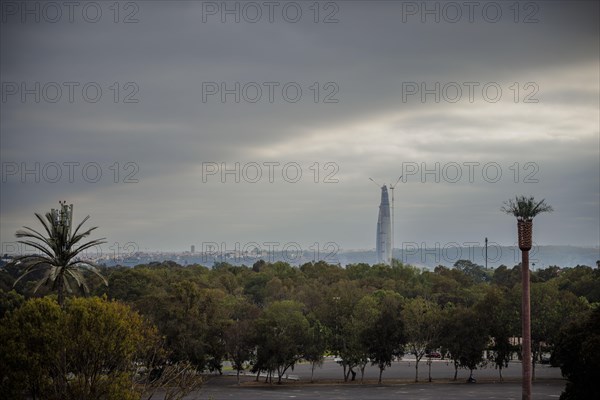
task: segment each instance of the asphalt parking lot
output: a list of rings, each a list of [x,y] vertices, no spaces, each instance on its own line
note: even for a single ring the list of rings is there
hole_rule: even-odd
[[[457,381],[452,381],[454,370],[452,364],[442,360],[437,360],[432,363],[432,383],[428,382],[428,370],[426,362],[421,362],[419,370],[420,383],[414,383],[415,372],[413,360],[404,360],[394,364],[384,372],[382,385],[377,385],[378,368],[368,366],[365,372],[365,384],[359,384],[360,375],[357,375],[357,382],[344,383],[342,377],[342,368],[331,360],[327,360],[322,367],[315,370],[315,382],[310,384],[310,364],[301,364],[289,373],[293,380],[289,380],[280,385],[274,384],[264,384],[264,377],[257,384],[254,376],[243,376],[241,385],[237,386],[235,376],[228,375],[232,371],[225,371],[223,376],[210,377],[201,390],[186,397],[185,400],[213,400],[234,399],[257,400],[284,399],[367,399],[371,400],[396,399],[418,399],[422,400],[435,399],[453,400],[468,399],[521,399],[521,385],[519,379],[522,365],[518,362],[511,363],[503,372],[504,382],[499,381],[498,371],[492,367],[477,370],[474,374],[478,382],[473,384],[465,383],[470,372],[460,369]],[[535,368],[537,379],[533,385],[533,399],[558,399],[565,385],[558,368],[539,365]]]
[[[407,380],[412,382],[415,378],[415,360],[409,356],[405,356],[402,361],[394,362],[391,367],[385,369],[382,376],[384,385],[387,381]],[[315,381],[338,381],[343,384],[343,369],[339,364],[330,359],[326,359],[323,365],[315,369],[314,376]],[[450,360],[432,360],[431,369],[432,381],[447,381],[453,379],[455,368]],[[295,369],[286,371],[288,375],[302,382],[309,382],[311,377],[311,368],[309,363],[301,363],[296,365]],[[489,381],[499,381],[499,371],[492,364],[474,371],[474,378]],[[535,369],[536,377],[542,379],[562,379],[560,369],[538,364]],[[502,375],[505,380],[521,379],[521,362],[509,362],[509,367],[502,369]],[[379,375],[379,369],[375,366],[368,365],[365,370],[364,380],[370,381],[377,380]],[[428,366],[426,360],[421,360],[419,364],[419,381],[428,381]],[[458,369],[458,381],[465,381],[469,375],[469,371],[464,369]],[[357,374],[356,379],[360,381],[360,372],[356,369]],[[224,371],[224,373],[234,373],[231,371]]]

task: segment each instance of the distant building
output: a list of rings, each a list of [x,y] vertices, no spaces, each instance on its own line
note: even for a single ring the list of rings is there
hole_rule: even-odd
[[[191,253],[195,253],[195,246],[193,245],[191,245]]]
[[[380,202],[376,236],[376,245],[377,263],[391,265],[392,257],[391,230],[390,205],[387,186],[385,185],[381,187],[381,202]]]

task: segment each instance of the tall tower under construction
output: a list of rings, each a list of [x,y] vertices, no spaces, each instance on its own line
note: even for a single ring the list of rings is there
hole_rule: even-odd
[[[392,255],[391,230],[390,205],[387,186],[385,185],[381,187],[381,202],[380,202],[376,236],[376,243],[377,263],[391,265]]]

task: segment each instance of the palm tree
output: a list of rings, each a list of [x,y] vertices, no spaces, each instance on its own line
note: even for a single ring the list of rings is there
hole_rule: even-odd
[[[519,247],[522,253],[522,351],[522,400],[531,400],[531,379],[532,375],[531,352],[531,323],[530,300],[529,256],[529,251],[532,246],[532,234],[533,218],[539,214],[545,212],[552,212],[553,208],[550,205],[546,204],[544,199],[538,202],[535,201],[534,197],[516,196],[515,200],[509,199],[500,210],[506,213],[515,216],[517,220]]]
[[[90,235],[98,227],[93,227],[79,234],[81,226],[89,219],[89,215],[71,232],[73,206],[60,201],[61,209],[57,210],[53,209],[43,217],[39,213],[34,214],[43,226],[47,236],[29,227],[23,226],[24,230],[16,231],[16,238],[27,238],[18,242],[36,249],[42,254],[31,254],[18,257],[12,262],[16,264],[25,263],[26,268],[22,275],[14,282],[13,287],[24,277],[39,270],[45,270],[43,277],[38,281],[33,290],[34,294],[43,285],[52,285],[52,290],[57,290],[59,306],[63,307],[65,295],[64,290],[73,293],[71,283],[74,281],[80,291],[84,294],[89,293],[89,288],[86,283],[82,271],[89,271],[96,275],[108,286],[108,282],[98,271],[95,264],[81,260],[77,257],[81,252],[91,247],[105,243],[104,238],[90,241],[86,243],[80,244],[81,240]]]

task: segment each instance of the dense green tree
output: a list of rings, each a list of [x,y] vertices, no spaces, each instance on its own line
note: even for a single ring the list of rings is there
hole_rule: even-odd
[[[440,333],[437,343],[449,352],[455,368],[454,380],[457,380],[458,368],[465,368],[470,370],[470,378],[472,378],[473,371],[479,364],[483,363],[483,352],[489,344],[489,338],[487,334],[487,328],[485,321],[486,316],[478,315],[475,310],[462,307],[451,307],[444,310],[442,314]]]
[[[324,297],[324,302],[318,310],[318,319],[330,328],[332,334],[330,351],[341,359],[339,362],[343,368],[343,375],[346,382],[352,374],[352,380],[354,380],[356,375],[354,368],[358,366],[360,360],[366,358],[364,348],[360,343],[359,326],[356,321],[355,310],[359,302],[368,292],[355,281],[349,281],[344,279],[337,282],[329,287],[328,296]]]
[[[67,335],[68,350],[66,354],[67,367],[62,372],[74,374],[73,379],[69,379],[67,385],[67,393],[71,393],[70,398],[96,399],[111,398],[135,398],[140,395],[131,391],[131,382],[135,368],[135,362],[148,358],[159,340],[156,329],[145,322],[141,316],[122,303],[109,301],[95,297],[88,299],[73,299],[66,306],[64,331]]]
[[[441,307],[449,303],[456,304],[461,304],[464,299],[461,296],[462,286],[458,279],[465,275],[454,269],[450,269],[444,266],[440,265],[435,268],[433,272],[424,272],[426,279],[430,282],[431,288],[431,299],[436,301]]]
[[[561,268],[557,266],[549,266],[549,267],[535,271],[532,275],[536,277],[540,282],[546,282],[558,277],[561,273]]]
[[[325,285],[329,285],[346,277],[349,273],[348,266],[344,269],[338,265],[329,264],[323,261],[319,261],[317,262],[305,263],[300,267],[300,271],[303,273],[304,277],[310,280],[319,282]]]
[[[207,361],[207,345],[203,338],[206,332],[206,326],[203,322],[204,318],[201,311],[202,294],[201,289],[191,282],[181,282],[173,287],[175,293],[170,293],[166,295],[157,294],[146,297],[147,303],[143,302],[143,308],[148,310],[147,314],[156,325],[161,333],[165,338],[165,345],[169,350],[172,362],[188,361],[200,368],[205,368]]]
[[[375,319],[371,325],[367,326],[363,334],[367,343],[368,352],[372,365],[377,365],[379,369],[379,376],[378,383],[381,384],[382,380],[382,374],[386,367],[390,367],[393,360],[403,355],[405,342],[404,325],[401,313],[401,306],[402,300],[401,296],[394,292],[386,291],[378,291],[371,295],[375,298],[378,310]]]
[[[396,285],[395,290],[402,296],[408,298],[412,298],[424,295],[428,284],[423,273],[423,270],[411,265],[403,263],[393,258],[391,270],[392,275],[391,278],[395,281]]]
[[[348,279],[353,280],[359,280],[363,279],[368,276],[371,266],[366,263],[358,263],[356,264],[350,264],[346,266],[346,272]]]
[[[237,383],[240,384],[240,372],[245,369],[245,364],[254,360],[255,353],[256,333],[255,321],[260,314],[260,310],[256,306],[241,299],[237,299],[233,309],[230,323],[225,326],[223,333],[223,337],[226,354],[237,374]]]
[[[350,360],[351,364],[357,366],[361,374],[361,383],[363,383],[364,377],[364,371],[369,362],[374,335],[374,328],[380,316],[380,310],[376,299],[370,295],[366,295],[356,304],[349,322],[349,326],[348,333],[346,337],[347,343],[344,358]]]
[[[236,302],[233,298],[220,289],[204,289],[202,292],[202,298],[200,304],[201,323],[203,328],[199,336],[205,347],[204,350],[207,362],[206,367],[211,371],[217,371],[222,374],[222,363],[226,355],[226,348],[224,339],[222,334],[231,321],[231,314]]]
[[[440,332],[441,312],[439,307],[436,303],[420,298],[417,298],[406,301],[403,307],[402,316],[404,323],[404,329],[406,336],[407,346],[416,358],[415,363],[415,383],[419,380],[418,371],[419,363],[429,349],[433,346]]]
[[[331,337],[331,330],[325,325],[318,320],[314,314],[310,314],[307,318],[309,322],[309,330],[306,337],[307,341],[305,346],[303,358],[307,361],[311,363],[311,382],[313,382],[314,376],[314,371],[317,366],[322,366],[323,364],[325,352],[327,351]]]
[[[133,388],[132,381],[137,362],[145,360],[158,341],[156,330],[145,322],[142,317],[123,304],[94,297],[73,299],[66,302],[63,309],[51,298],[30,299],[18,309],[6,315],[0,325],[0,366],[2,393],[9,393],[16,398],[25,390],[34,399],[129,399],[139,398],[140,393]]]
[[[516,266],[511,269],[504,265],[500,265],[499,267],[494,270],[493,275],[491,280],[494,285],[501,286],[507,289],[511,289],[518,283],[520,283],[521,277],[521,270],[520,266]]]
[[[18,308],[22,305],[25,300],[23,296],[19,294],[14,290],[6,292],[0,288],[0,319],[8,312],[12,311]]]
[[[315,318],[320,319],[324,310],[327,306],[327,298],[330,297],[329,293],[329,288],[317,280],[310,280],[299,286],[294,288],[292,299],[301,303],[303,303],[307,314],[315,313]]]
[[[66,378],[62,375],[64,364],[61,349],[65,346],[64,325],[64,314],[57,302],[49,298],[29,300],[13,312],[5,315],[0,324],[0,391],[5,397],[16,398],[25,398],[24,391],[35,400],[42,398],[57,398],[61,388],[66,384]],[[53,381],[58,388],[52,386]]]
[[[555,356],[563,374],[568,380],[565,390],[561,395],[561,400],[595,399],[600,398],[600,387],[598,383],[600,379],[600,359],[598,355],[600,351],[600,308],[597,308],[584,317],[574,321],[562,331],[557,341]]]
[[[535,367],[543,351],[547,350],[552,351],[553,347],[561,328],[573,320],[578,319],[589,307],[585,298],[577,298],[573,293],[567,292],[561,294],[558,289],[556,283],[552,282],[545,283],[535,283],[531,287],[532,335],[532,379],[535,379]]]
[[[463,260],[457,260],[454,264],[454,268],[455,268],[463,273],[468,277],[475,283],[487,282],[491,280],[490,276],[483,266],[476,264],[469,260]]]
[[[271,279],[270,275],[265,272],[262,272],[265,268],[264,266],[260,271],[251,276],[244,284],[244,294],[249,297],[251,301],[260,306],[262,306],[265,304],[266,292],[265,288],[267,284]]]
[[[271,303],[256,321],[257,343],[257,357],[255,369],[267,371],[271,374],[277,371],[279,384],[287,369],[292,368],[303,357],[305,348],[309,338],[309,323],[303,313],[301,304],[290,300]]]
[[[503,380],[502,369],[508,367],[514,349],[510,342],[510,338],[518,336],[518,324],[519,312],[515,302],[511,301],[510,296],[510,292],[503,288],[495,286],[490,286],[484,298],[475,307],[477,314],[485,318],[488,330],[487,334],[491,337],[492,342],[487,352],[488,358],[499,371],[500,382]]]
[[[589,266],[575,266],[577,267],[562,270],[556,280],[558,284],[559,289],[571,292],[578,297],[583,296],[591,303],[600,303],[600,268],[593,269]]]

